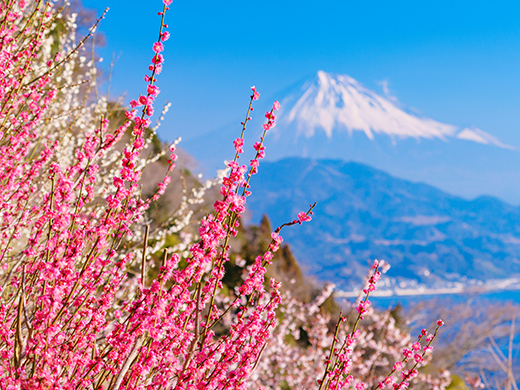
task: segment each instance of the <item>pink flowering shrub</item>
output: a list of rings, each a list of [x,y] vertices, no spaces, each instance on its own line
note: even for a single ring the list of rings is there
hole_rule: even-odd
[[[256,387],[263,386],[272,389],[301,389],[316,388],[331,389],[354,388],[358,390],[384,388],[404,389],[409,386],[417,388],[444,389],[451,381],[449,371],[444,371],[439,374],[427,374],[416,369],[430,362],[432,349],[431,344],[438,329],[432,334],[427,335],[427,330],[423,329],[415,340],[409,334],[398,327],[390,311],[380,312],[373,310],[368,299],[368,294],[375,290],[375,284],[379,276],[379,271],[375,267],[375,272],[367,278],[364,299],[359,298],[349,314],[357,314],[349,319],[341,314],[334,333],[329,332],[330,316],[319,308],[332,293],[334,286],[329,284],[310,304],[303,304],[288,293],[284,294],[280,308],[281,318],[266,346],[261,359],[250,380]],[[363,327],[356,329],[357,324],[362,317],[367,317]],[[383,262],[375,263],[385,272],[388,265]],[[324,373],[324,363],[320,356],[329,356],[325,361],[328,373]],[[346,323],[350,329],[341,329],[342,323]],[[412,377],[417,377],[414,382],[410,383]],[[438,322],[437,327],[441,326],[443,322]]]
[[[229,240],[235,235],[250,192],[250,182],[265,154],[264,137],[275,124],[278,102],[266,113],[262,136],[254,146],[256,154],[247,167],[238,163],[244,146],[243,137],[258,93],[253,86],[241,136],[234,141],[236,155],[222,178],[221,197],[214,205],[214,212],[201,219],[197,240],[188,237],[175,247],[163,250],[161,264],[155,264],[150,255],[162,248],[168,234],[181,232],[190,216],[186,206],[201,199],[203,191],[187,192],[179,210],[163,224],[152,224],[146,210],[165,193],[176,161],[175,143],[168,148],[168,166],[151,196],[143,196],[141,190],[143,170],[165,153],[149,158],[150,147],[156,128],[151,126],[155,98],[161,92],[156,83],[165,61],[162,52],[169,36],[164,20],[170,1],[164,0],[158,39],[151,47],[149,69],[144,77],[143,94],[132,100],[122,125],[112,123],[107,114],[110,102],[97,94],[95,59],[84,56],[83,44],[93,32],[76,44],[74,14],[68,14],[48,1],[2,0],[0,6],[0,197],[0,389],[235,389],[269,385],[264,360],[275,361],[270,340],[275,328],[289,333],[295,316],[285,309],[282,322],[278,325],[277,312],[281,299],[278,282],[264,280],[266,269],[282,241],[280,229],[310,220],[314,205],[274,231],[264,253],[255,260],[241,284],[228,295],[221,294],[225,265],[229,260]],[[430,349],[431,337],[417,347],[425,334],[397,362],[401,365],[383,375],[361,376],[366,364],[351,370],[356,360],[364,357],[352,347],[357,343],[362,346],[370,340],[356,329],[360,319],[371,311],[368,296],[380,275],[376,263],[363,300],[357,304],[358,317],[351,333],[341,336],[338,330],[345,317],[340,316],[335,335],[314,335],[315,360],[320,361],[329,341],[332,346],[324,365],[307,370],[295,387],[344,388],[354,385],[360,390],[381,380],[380,388],[394,381],[392,374],[403,373],[395,389],[405,388]],[[312,307],[303,327],[326,321]],[[57,44],[58,24],[66,27]],[[408,361],[416,363],[406,372],[403,367]],[[310,335],[319,330],[309,327]],[[297,356],[287,350],[286,356]]]

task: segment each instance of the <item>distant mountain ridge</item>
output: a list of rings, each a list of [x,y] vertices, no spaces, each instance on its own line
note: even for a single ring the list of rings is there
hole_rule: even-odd
[[[290,243],[297,258],[310,273],[323,280],[332,280],[345,290],[357,285],[366,272],[368,263],[375,258],[386,259],[393,265],[389,273],[394,287],[413,288],[420,286],[439,289],[457,285],[477,285],[481,281],[508,278],[520,275],[520,209],[494,198],[482,197],[469,201],[446,193],[426,184],[408,182],[362,164],[337,160],[314,160],[306,158],[289,158],[276,162],[263,162],[259,171],[252,181],[253,194],[248,201],[254,223],[266,212],[275,226],[292,219],[314,201],[318,202],[312,222],[284,230],[282,236]]]

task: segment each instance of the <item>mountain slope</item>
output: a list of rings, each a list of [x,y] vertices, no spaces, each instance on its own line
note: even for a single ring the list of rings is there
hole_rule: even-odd
[[[428,185],[402,180],[365,165],[337,160],[314,160],[302,158],[289,158],[278,162],[261,164],[259,174],[252,179],[253,193],[248,202],[254,222],[265,212],[270,216],[275,226],[292,219],[314,201],[318,202],[312,223],[287,229],[283,233],[297,257],[311,273],[324,280],[333,280],[342,288],[348,289],[357,283],[366,272],[368,262],[376,257],[388,260],[393,267],[389,272],[394,284],[403,287],[423,286],[438,288],[498,278],[505,278],[520,274],[520,210],[495,198],[482,197],[469,201],[448,194]]]

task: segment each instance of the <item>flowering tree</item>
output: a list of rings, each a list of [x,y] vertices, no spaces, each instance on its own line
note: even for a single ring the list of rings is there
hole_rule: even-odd
[[[444,389],[451,382],[450,373],[446,370],[434,374],[417,371],[417,366],[422,366],[430,362],[431,357],[433,334],[426,336],[424,329],[417,340],[413,340],[410,334],[398,327],[391,311],[378,312],[358,300],[356,308],[364,308],[363,316],[369,316],[364,326],[352,332],[348,332],[360,318],[358,310],[354,309],[349,313],[358,315],[354,317],[341,316],[340,321],[348,325],[347,329],[336,328],[337,334],[329,332],[330,314],[321,310],[320,306],[332,292],[334,285],[328,285],[310,304],[304,304],[287,293],[283,297],[281,308],[282,317],[266,347],[259,364],[252,376],[251,380],[256,386],[266,385],[274,389],[304,389],[316,387],[316,378],[322,378],[324,374],[324,362],[316,357],[330,355],[330,345],[342,345],[333,352],[340,364],[333,367],[333,361],[329,358],[329,373],[325,378],[323,388],[342,388],[371,389],[389,387],[393,384],[394,389],[411,386],[415,388]],[[339,386],[340,371],[343,371],[343,383]],[[412,383],[408,380],[415,376],[418,378]]]
[[[110,120],[110,104],[105,97],[94,97],[96,69],[93,59],[84,55],[83,46],[98,24],[78,43],[75,36],[75,15],[51,1],[0,0],[0,205],[0,389],[141,389],[145,388],[206,389],[243,388],[268,378],[250,377],[256,367],[267,364],[260,358],[272,356],[266,346],[277,323],[277,311],[281,298],[277,281],[265,282],[265,271],[282,242],[281,229],[310,220],[314,205],[271,233],[271,240],[263,254],[255,259],[242,283],[230,295],[221,294],[225,265],[229,261],[230,239],[235,235],[250,192],[250,181],[265,153],[264,136],[275,124],[278,101],[265,115],[264,132],[254,146],[256,154],[248,166],[239,164],[245,130],[259,93],[253,86],[241,136],[234,141],[236,155],[222,178],[221,199],[214,203],[214,211],[201,219],[197,240],[187,239],[176,247],[163,249],[160,265],[150,255],[163,247],[167,235],[181,231],[190,215],[186,205],[200,201],[202,190],[187,193],[179,209],[164,222],[152,224],[146,211],[164,194],[176,162],[175,143],[169,147],[167,168],[150,197],[141,194],[143,171],[164,153],[148,158],[156,128],[151,126],[155,98],[160,92],[156,82],[164,64],[164,43],[169,37],[164,17],[172,0],[164,0],[158,39],[152,46],[150,67],[144,77],[143,94],[131,101],[122,124]],[[322,376],[316,377],[314,368],[305,377],[319,388],[345,388],[355,383],[358,390],[366,386],[350,374],[355,357],[353,346],[358,336],[357,323],[369,310],[368,296],[380,275],[377,263],[367,286],[366,297],[356,306],[359,314],[352,331],[340,340],[338,330],[345,317],[340,317]],[[424,346],[414,343],[401,362],[413,359],[415,363],[396,384],[396,389],[406,386],[431,345],[432,335]],[[380,387],[391,382],[391,374],[402,369],[397,366],[383,378]],[[279,329],[289,330],[287,310]],[[324,336],[316,352],[322,352]]]

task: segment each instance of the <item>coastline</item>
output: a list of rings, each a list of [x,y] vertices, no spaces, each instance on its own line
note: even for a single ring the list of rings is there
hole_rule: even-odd
[[[472,283],[456,283],[450,286],[444,287],[432,287],[420,286],[413,288],[407,288],[395,287],[379,289],[370,294],[371,297],[379,298],[392,298],[409,297],[428,296],[449,295],[472,294],[481,294],[508,291],[515,291],[520,290],[520,277],[504,279],[495,279],[484,282],[480,281],[476,281]],[[339,298],[355,298],[359,296],[360,290],[351,291],[335,290],[335,296]]]

